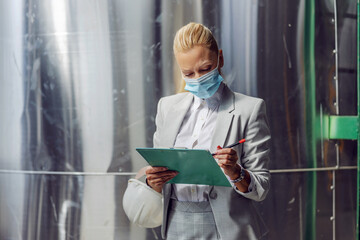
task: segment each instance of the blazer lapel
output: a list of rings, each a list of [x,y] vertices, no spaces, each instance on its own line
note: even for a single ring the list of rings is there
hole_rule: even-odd
[[[226,139],[232,123],[234,115],[233,116],[232,112],[235,108],[234,104],[235,98],[234,100],[235,96],[234,93],[225,85],[224,89],[223,90],[221,104],[219,108],[218,114],[215,127],[211,145],[210,149],[211,153],[215,151],[218,145],[223,146],[224,146]]]
[[[163,146],[172,147],[174,146],[176,137],[179,131],[180,127],[187,112],[193,100],[193,96],[192,94],[188,94],[175,106],[172,107],[169,111],[164,122],[169,123],[166,127],[166,133],[164,137],[163,135]]]

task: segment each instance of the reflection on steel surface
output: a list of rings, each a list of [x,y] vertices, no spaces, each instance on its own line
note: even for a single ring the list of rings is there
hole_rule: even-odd
[[[265,98],[273,137],[271,163],[273,171],[272,189],[269,198],[258,206],[270,230],[269,239],[293,238],[295,233],[304,234],[306,205],[306,174],[301,172],[306,168],[309,160],[305,154],[307,144],[304,117],[306,113],[303,64],[304,1],[277,0],[271,4],[264,0],[244,1],[233,0],[220,2],[215,0],[189,1],[150,1],[146,0],[124,1],[77,0],[73,1],[15,0],[0,0],[0,213],[0,239],[157,239],[160,229],[146,230],[130,225],[120,204],[127,182],[145,163],[135,151],[135,147],[151,147],[157,101],[160,97],[175,93],[181,76],[172,55],[172,41],[176,30],[190,21],[199,21],[209,26],[217,38],[225,56],[224,76],[232,90]],[[334,90],[334,37],[333,6],[326,0],[316,2],[316,34],[317,110],[322,106],[325,113],[334,114],[336,96],[340,114],[356,114],[356,83],[352,82],[356,73],[355,41],[352,37],[356,24],[352,17],[356,11],[356,1],[342,1],[337,15],[339,82],[337,95]],[[336,235],[351,240],[354,229],[355,184],[351,178],[355,176],[354,141],[338,141],[340,164],[336,165],[335,141],[323,141],[322,156],[317,159],[318,172],[317,185],[321,193],[318,197],[317,236],[332,237],[332,194],[331,189],[333,173],[324,170],[337,172],[337,195],[336,207]]]

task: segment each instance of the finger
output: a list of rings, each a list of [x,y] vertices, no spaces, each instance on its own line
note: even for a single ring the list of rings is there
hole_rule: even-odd
[[[160,183],[163,183],[165,179],[169,178],[167,177],[162,178],[164,177],[159,177],[161,178],[156,178],[148,179],[148,183],[149,182],[153,185]]]
[[[156,179],[152,181],[152,184],[158,186],[160,186],[164,184],[168,181],[172,179],[174,176],[169,176],[171,177],[165,177]]]
[[[217,155],[213,155],[214,158],[219,160],[220,159],[227,159],[231,160],[236,161],[238,160],[238,156],[236,155],[224,154],[221,154]]]
[[[164,178],[156,178],[158,179],[154,179],[150,181],[152,185],[153,183],[153,185],[164,184],[166,182],[167,178],[162,179]]]
[[[146,169],[145,173],[148,174],[160,172],[166,171],[169,169],[165,167],[154,167],[150,166]]]
[[[167,172],[162,172],[150,174],[147,175],[147,179],[153,180],[154,179],[162,178],[167,177],[173,177],[177,175],[178,173],[174,171],[165,171]]]
[[[235,161],[225,160],[219,160],[218,163],[223,165],[230,166],[235,166],[237,163]]]
[[[230,173],[234,173],[236,171],[236,167],[232,166],[225,165],[221,164],[218,165],[223,169],[223,170],[226,175],[228,175]]]
[[[226,148],[220,149],[219,148],[214,152],[217,154],[237,154],[237,153],[234,149],[230,148]]]
[[[166,177],[162,178],[158,178],[151,181],[156,185],[160,184],[164,184],[170,177]]]
[[[217,154],[215,155],[221,158],[236,158],[237,156],[237,154],[231,154],[226,153],[222,154]]]
[[[218,165],[223,169],[225,170],[223,171],[228,171],[232,169],[233,169],[234,166],[231,166],[219,163]]]
[[[217,159],[221,158],[223,159],[226,158],[235,159],[235,158],[237,159],[238,157],[236,152],[232,152],[228,153],[217,153],[213,155],[215,159],[216,157]]]
[[[220,154],[222,155],[215,155],[215,156],[218,160],[222,160],[226,159],[234,161],[237,161],[238,160],[238,156],[236,155],[224,154]]]

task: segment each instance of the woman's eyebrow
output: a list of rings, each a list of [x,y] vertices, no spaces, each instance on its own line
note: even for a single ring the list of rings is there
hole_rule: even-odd
[[[202,62],[197,66],[203,67],[201,66],[207,65],[211,65],[214,63],[210,60],[206,60]]]
[[[194,70],[192,69],[181,69],[182,72],[192,72]]]
[[[208,67],[212,66],[212,63],[205,63],[207,64],[203,64],[198,67],[202,68],[204,67]]]
[[[182,72],[190,72],[194,71],[194,67],[197,68],[202,68],[208,65],[212,66],[213,64],[213,62],[209,59],[207,60],[203,60],[205,61],[198,63],[200,64],[196,64],[196,66],[189,66],[189,68],[185,68],[187,67],[181,69]]]

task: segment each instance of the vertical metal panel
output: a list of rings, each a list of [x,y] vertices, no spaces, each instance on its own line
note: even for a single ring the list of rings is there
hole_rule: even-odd
[[[336,226],[336,239],[357,239],[356,234],[356,216],[354,213],[354,209],[356,209],[357,203],[356,204],[357,185],[355,181],[357,172],[356,169],[352,171],[343,171],[337,172],[336,183],[337,188],[336,193],[336,219],[337,217]]]
[[[218,37],[221,48],[223,49],[225,65],[224,64],[223,72],[226,76],[226,83],[235,91],[254,96],[258,95],[257,74],[256,64],[257,60],[257,31],[254,30],[258,28],[258,8],[262,8],[264,4],[260,1],[257,0],[253,1],[239,0],[241,1],[224,1],[221,6],[222,10],[221,21],[221,33]]]
[[[357,3],[357,56],[357,114],[359,118],[358,125],[360,128],[360,1],[358,0]],[[357,151],[357,182],[357,187],[356,206],[356,238],[359,239],[359,235],[360,215],[360,131],[358,132]]]
[[[23,1],[12,1],[11,6],[5,1],[0,1],[0,9],[6,9],[6,11],[1,11],[0,18],[1,35],[0,42],[0,66],[1,70],[0,105],[0,167],[6,167],[10,169],[18,169],[21,165],[21,140],[22,136],[20,124],[19,123],[21,118],[24,99],[22,79],[24,70],[23,61],[23,51],[27,48],[23,44],[23,22],[25,17],[22,11],[18,11],[24,8]],[[11,25],[9,23],[12,18]]]
[[[272,3],[263,0],[249,1],[226,1],[206,0],[200,1],[154,0],[150,1],[100,0],[53,1],[35,0],[0,0],[0,201],[0,239],[157,239],[160,229],[144,230],[130,224],[123,211],[121,202],[128,178],[146,163],[134,151],[135,147],[151,146],[157,102],[160,97],[175,93],[181,77],[172,53],[172,40],[177,29],[190,21],[202,22],[211,28],[224,51],[225,61],[224,76],[234,90],[265,98],[272,134],[271,169],[302,170],[308,167],[333,167],[333,172],[309,173],[273,173],[272,187],[269,198],[258,205],[270,232],[269,239],[294,238],[294,231],[299,239],[315,236],[319,239],[352,237],[355,204],[353,170],[337,170],[335,166],[354,166],[357,154],[355,141],[319,140],[315,138],[317,125],[306,126],[317,123],[320,110],[328,114],[334,114],[334,56],[332,52],[334,44],[333,1],[278,0]],[[338,3],[339,79],[339,114],[356,114],[356,101],[354,59],[355,1],[342,1]],[[304,56],[304,35],[307,29],[308,14],[315,19],[315,35],[305,39],[315,40],[315,61],[305,67]],[[316,81],[305,82],[308,67],[315,69]],[[335,201],[337,221],[334,229],[330,219]],[[334,182],[339,189],[335,195],[331,188]],[[308,13],[306,2],[316,6]],[[335,149],[336,142],[339,147],[339,155]],[[340,171],[336,179],[332,174]],[[316,85],[308,89],[308,83]],[[315,101],[306,105],[307,100]]]
[[[273,138],[272,159],[277,159],[271,163],[273,169],[335,167],[333,172],[319,178],[316,169],[305,178],[309,183],[304,190],[302,197],[306,198],[309,217],[298,221],[301,226],[308,226],[308,232],[304,229],[303,236],[307,239],[334,237],[339,236],[334,234],[329,235],[327,231],[336,232],[334,228],[338,228],[345,222],[336,220],[333,209],[340,193],[334,192],[337,188],[341,187],[347,188],[346,192],[351,192],[350,186],[336,181],[335,174],[338,165],[353,165],[356,152],[351,145],[356,143],[351,141],[320,139],[320,127],[319,120],[322,112],[334,114],[335,110],[336,89],[334,78],[335,67],[334,48],[334,39],[338,38],[341,48],[338,53],[340,59],[352,58],[353,54],[347,55],[354,46],[354,32],[350,30],[355,26],[347,21],[356,6],[354,1],[337,2],[338,14],[338,36],[334,31],[334,1],[292,1],[291,6],[287,0],[280,3],[259,8],[258,52],[258,74],[259,96],[266,99]],[[356,104],[356,98],[346,96],[353,96],[356,82],[351,80],[351,73],[355,77],[356,70],[347,71],[347,79],[339,79],[339,85],[340,113],[350,112]],[[285,47],[280,45],[281,41],[280,36],[285,36],[288,52]],[[317,214],[318,207],[325,207],[326,215]],[[311,50],[312,56],[302,55],[302,51]],[[341,71],[346,61],[341,61],[339,75],[345,74]],[[348,224],[354,216],[354,212],[346,217]],[[314,35],[303,38],[303,34],[312,31]],[[325,184],[319,185],[319,181],[327,181],[330,185],[324,188]],[[290,69],[288,59],[292,60],[294,68]],[[274,186],[279,186],[276,177],[273,181]],[[306,8],[306,4],[313,4],[313,8]],[[292,39],[293,31],[297,33],[296,38]],[[310,24],[306,24],[312,17],[314,21]],[[276,209],[269,216],[276,216]],[[313,61],[305,64],[303,59]],[[318,195],[316,189],[320,192],[328,194]],[[287,193],[283,193],[281,199],[285,198]],[[305,47],[310,46],[313,40],[312,49]],[[355,238],[354,232],[348,234]],[[304,38],[304,43],[298,40]],[[347,215],[343,212],[342,218]],[[349,32],[345,37],[344,32]],[[277,223],[282,221],[273,220]],[[329,191],[329,187],[334,190]]]

